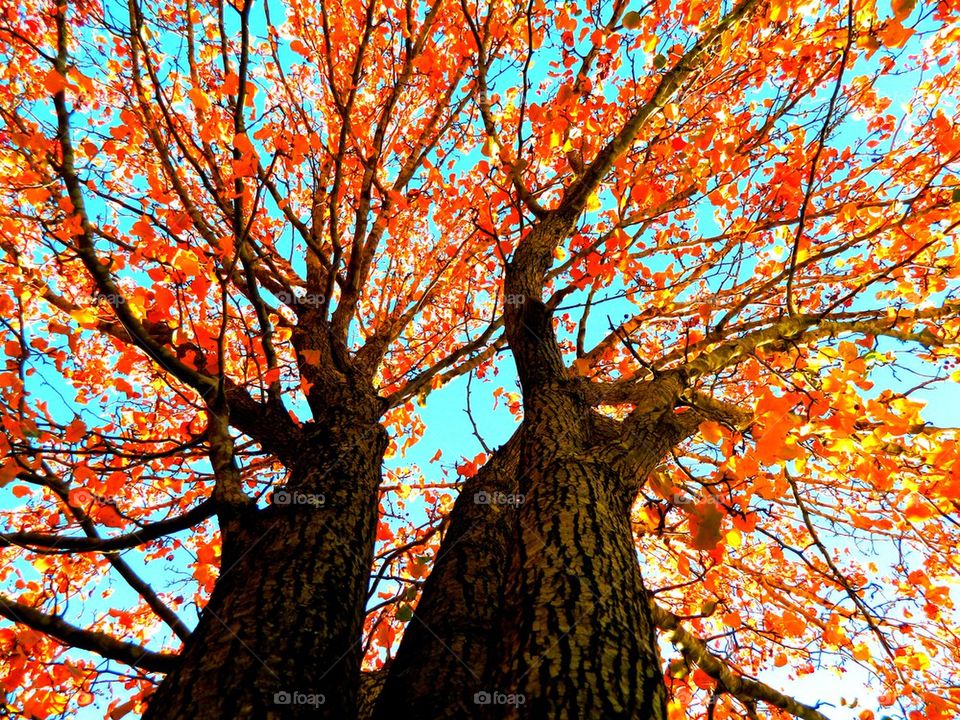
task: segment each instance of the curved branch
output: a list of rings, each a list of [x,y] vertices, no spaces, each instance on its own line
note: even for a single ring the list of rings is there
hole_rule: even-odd
[[[650,600],[650,605],[654,621],[659,629],[670,632],[669,639],[681,652],[687,661],[695,664],[708,675],[719,683],[722,690],[745,702],[762,701],[804,720],[830,720],[813,707],[803,704],[763,683],[743,677],[726,662],[711,652],[704,641],[692,634],[681,625],[679,618]]]
[[[565,215],[579,215],[591,195],[618,158],[628,149],[648,120],[662,109],[690,78],[701,70],[724,33],[732,26],[747,16],[760,4],[759,0],[742,0],[689,50],[682,57],[675,66],[663,75],[652,98],[641,106],[629,119],[621,129],[598,154],[581,175],[567,190],[560,204],[555,211]]]
[[[558,205],[536,223],[518,245],[512,259],[507,266],[504,287],[506,293],[521,298],[521,302],[508,306],[504,313],[506,332],[514,356],[525,399],[530,399],[533,388],[562,379],[565,373],[560,350],[551,322],[551,311],[541,300],[545,277],[552,260],[553,251],[572,229],[591,196],[617,160],[630,148],[645,125],[701,70],[712,56],[712,51],[728,29],[747,16],[760,4],[759,0],[742,0],[732,10],[698,40],[696,44],[680,58],[676,65],[662,76],[653,95],[635,111],[577,179],[566,190]]]
[[[0,615],[12,621],[48,635],[58,641],[70,646],[95,653],[107,659],[113,660],[152,672],[164,673],[171,672],[178,660],[178,655],[153,652],[135,644],[119,640],[104,632],[80,628],[69,623],[58,616],[48,614],[0,595]]]
[[[0,547],[17,546],[29,546],[31,550],[54,552],[95,552],[110,553],[133,548],[168,535],[193,527],[214,515],[216,508],[215,502],[210,498],[183,514],[152,523],[130,533],[108,538],[74,537],[47,533],[27,532],[0,534]]]
[[[784,476],[788,483],[809,535],[838,583],[860,612],[868,626],[874,634],[889,657],[894,668],[897,668],[896,661],[896,654],[881,630],[878,622],[864,601],[846,579],[831,557],[830,553],[821,540],[817,532],[810,514],[802,499],[796,483],[789,473],[784,472]]]
[[[915,342],[928,347],[941,345],[942,341],[927,330],[917,333],[896,328],[898,324],[906,321],[955,317],[960,313],[960,303],[946,303],[943,307],[923,310],[906,317],[883,317],[879,315],[858,320],[830,320],[821,315],[801,315],[784,319],[768,328],[752,333],[732,342],[724,344],[699,356],[684,366],[689,378],[693,378],[719,371],[737,362],[758,349],[765,347],[775,348],[785,342],[809,341],[849,333],[890,337],[906,342]]]
[[[839,69],[833,91],[830,98],[825,118],[818,137],[816,150],[810,164],[806,188],[798,217],[798,222],[793,242],[788,270],[786,292],[786,305],[788,313],[792,316],[797,314],[793,295],[797,260],[804,231],[804,226],[814,188],[819,161],[824,150],[842,85],[843,79],[854,38],[853,25],[853,3],[848,1],[847,26],[847,38],[842,50]]]
[[[77,173],[75,165],[75,153],[71,136],[70,111],[67,106],[65,89],[60,89],[53,96],[57,120],[57,139],[61,154],[61,160],[49,160],[64,183],[73,210],[79,221],[80,231],[76,238],[78,256],[94,280],[99,291],[108,298],[118,320],[137,345],[155,361],[180,380],[204,395],[216,392],[217,380],[199,372],[183,362],[168,348],[153,338],[136,315],[113,278],[108,267],[96,251],[93,240],[94,229],[86,209],[83,192],[83,184]],[[57,39],[57,56],[53,68],[65,78],[68,71],[68,33],[65,2],[59,2],[56,15]]]

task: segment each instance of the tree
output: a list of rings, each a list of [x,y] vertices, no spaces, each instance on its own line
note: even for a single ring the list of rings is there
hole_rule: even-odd
[[[537,2],[156,3],[28,2],[0,10],[3,312],[3,551],[0,646],[9,713],[45,718],[108,697],[111,717],[180,718],[421,717],[635,718],[829,716],[781,691],[782,667],[798,677],[822,668],[858,668],[878,697],[859,717],[949,718],[958,714],[955,584],[960,478],[955,429],[923,415],[922,393],[957,381],[960,195],[956,2],[791,4],[780,0],[559,4]],[[464,454],[456,438],[427,470],[402,458],[425,431],[419,407],[454,393],[478,377],[517,424],[509,441],[457,464],[458,479],[436,477],[440,456]]]

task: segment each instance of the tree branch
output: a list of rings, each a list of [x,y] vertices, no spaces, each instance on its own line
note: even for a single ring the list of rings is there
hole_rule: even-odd
[[[178,655],[153,652],[135,644],[119,640],[104,632],[80,628],[69,623],[58,616],[48,614],[0,595],[0,615],[12,621],[48,635],[56,640],[72,647],[93,652],[103,657],[152,672],[165,673],[170,672],[178,661]]]
[[[676,65],[664,74],[652,98],[641,106],[628,120],[622,128],[598,154],[576,181],[569,186],[555,212],[565,215],[577,216],[584,208],[588,199],[618,158],[628,149],[648,120],[662,109],[693,75],[702,69],[706,61],[725,31],[747,16],[760,4],[760,0],[742,0],[689,50],[682,57]]]
[[[657,604],[651,599],[649,603],[654,621],[658,628],[669,632],[668,639],[678,647],[686,660],[696,665],[719,684],[722,690],[745,702],[762,701],[804,720],[830,720],[813,707],[803,704],[763,683],[743,677],[725,661],[717,657],[708,647],[704,641],[692,634],[682,626],[678,617]]]
[[[16,546],[21,547],[28,546],[32,550],[39,548],[41,552],[92,552],[111,553],[136,547],[170,534],[191,528],[213,516],[215,512],[215,504],[212,499],[208,499],[182,515],[158,521],[133,532],[109,538],[73,537],[47,533],[27,532],[0,534],[0,547]]]

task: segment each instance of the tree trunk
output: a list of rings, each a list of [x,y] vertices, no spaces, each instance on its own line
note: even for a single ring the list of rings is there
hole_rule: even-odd
[[[660,720],[666,716],[666,694],[651,616],[640,577],[628,513],[638,484],[618,450],[630,455],[650,453],[605,431],[610,427],[588,404],[582,380],[569,375],[556,339],[550,309],[539,299],[555,245],[572,229],[577,212],[554,214],[536,224],[520,243],[506,269],[505,292],[520,301],[505,305],[505,332],[516,363],[524,400],[524,427],[521,439],[519,488],[526,500],[520,505],[501,606],[501,641],[490,666],[488,685],[474,695],[471,716],[498,718],[612,718]]]
[[[489,687],[490,662],[496,659],[503,589],[516,533],[517,512],[503,512],[474,502],[476,493],[518,495],[520,438],[521,428],[463,487],[455,505],[433,569],[424,586],[413,620],[407,625],[397,654],[391,665],[377,707],[376,720],[388,720],[400,706],[410,718],[426,720],[467,717],[478,713],[475,696]],[[634,451],[627,482],[632,482],[631,499],[670,447],[682,437],[673,423],[659,422],[647,431],[635,430],[641,451]],[[615,440],[622,432],[621,424],[591,413],[592,437],[601,445],[616,446]]]
[[[650,610],[643,594],[629,514],[637,486],[636,477],[629,477],[600,449],[590,408],[567,388],[543,386],[528,401],[520,466],[527,471],[519,485],[526,498],[519,511],[515,542],[504,591],[498,664],[490,676],[490,685],[476,699],[493,718],[622,718],[657,720],[666,716],[666,695]]]
[[[483,691],[483,678],[493,649],[507,554],[516,519],[516,506],[502,501],[516,494],[521,429],[463,486],[451,513],[448,527],[413,617],[408,623],[376,707],[375,720],[389,720],[402,708],[404,718],[415,720],[435,720],[470,717],[476,713],[475,694]]]
[[[270,508],[246,512],[243,517],[223,519],[233,529],[225,534],[220,578],[195,630],[184,647],[179,667],[167,677],[150,701],[144,720],[184,720],[328,718],[339,720],[355,717],[362,648],[360,642],[378,513],[378,488],[387,435],[378,424],[350,422],[348,417],[339,425],[312,426],[299,462],[292,470],[286,496],[276,492]]]

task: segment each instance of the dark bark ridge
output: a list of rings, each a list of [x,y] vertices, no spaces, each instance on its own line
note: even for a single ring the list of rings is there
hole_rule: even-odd
[[[533,302],[533,323],[525,323],[514,344],[515,354],[528,356],[524,373],[525,419],[519,488],[526,500],[519,510],[503,594],[497,657],[489,672],[490,691],[523,699],[507,709],[506,717],[564,717],[657,718],[665,716],[666,697],[653,625],[645,598],[637,589],[642,587],[629,516],[636,487],[635,474],[651,468],[623,467],[625,457],[659,460],[660,453],[641,447],[631,454],[618,451],[624,440],[613,442],[593,429],[603,424],[573,384],[564,379],[543,378],[555,357],[536,330],[542,305]]]
[[[408,624],[379,699],[377,720],[389,718],[399,706],[412,718],[461,718],[477,711],[473,696],[489,686],[490,663],[495,663],[501,618],[499,612],[519,515],[515,509],[475,504],[476,494],[499,492],[509,496],[520,493],[521,467],[519,461],[520,439],[525,423],[474,477],[465,482],[453,510],[432,571],[425,584],[413,618]],[[623,490],[627,502],[635,496],[648,472],[689,427],[665,419],[645,434],[640,443],[648,452],[634,455],[631,467],[624,465],[627,454],[618,450],[623,424],[591,412],[591,438],[610,455],[619,472],[626,473],[636,487]]]

